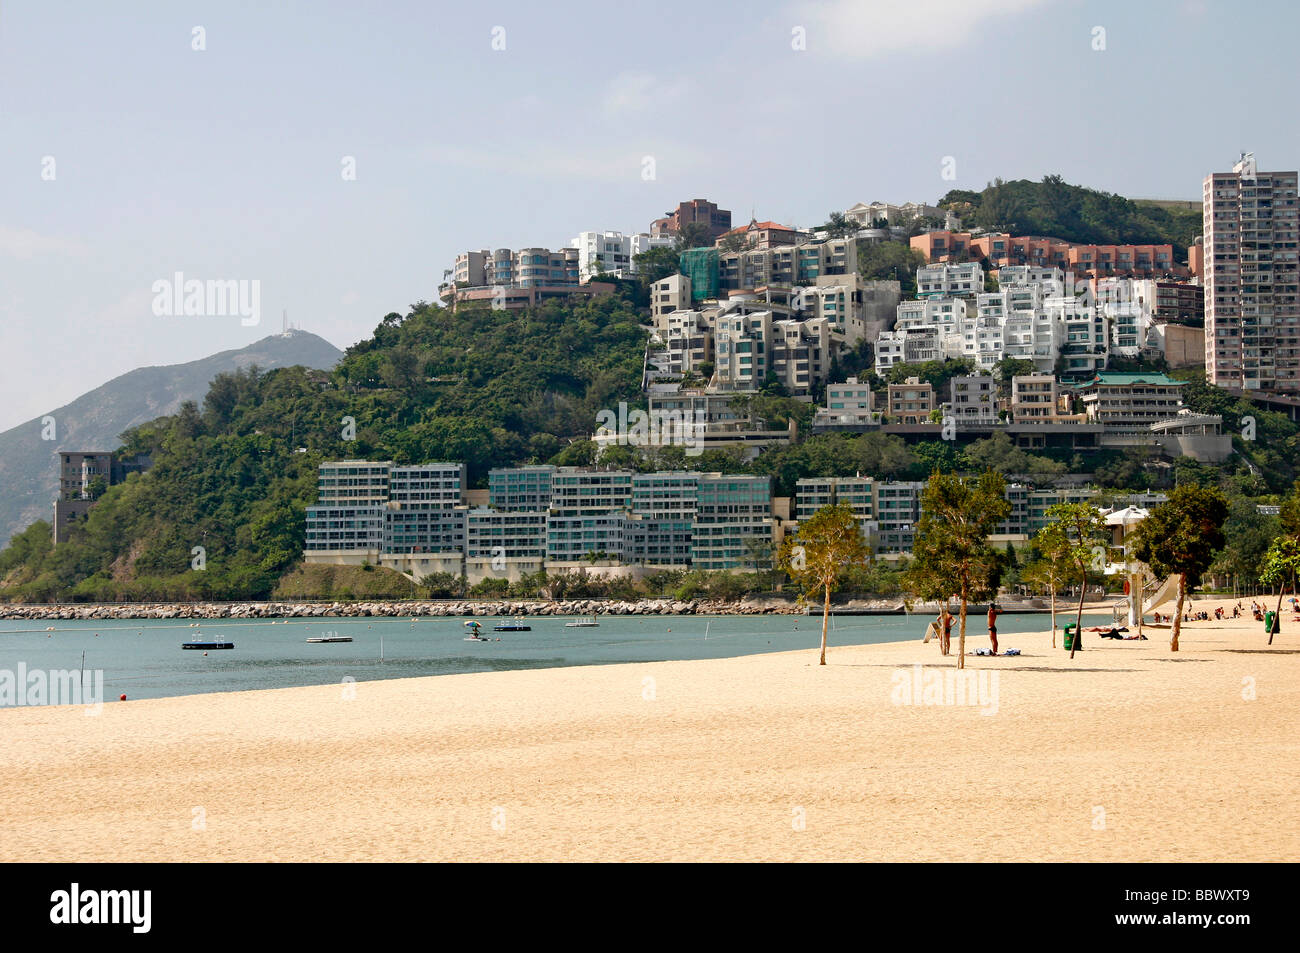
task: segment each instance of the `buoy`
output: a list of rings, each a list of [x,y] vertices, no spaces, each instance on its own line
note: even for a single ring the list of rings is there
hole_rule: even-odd
[[[119,700],[122,701],[126,701],[127,697],[125,693],[123,693],[122,695],[121,693]]]
[[[204,658],[208,656],[208,652],[205,651],[203,654]]]

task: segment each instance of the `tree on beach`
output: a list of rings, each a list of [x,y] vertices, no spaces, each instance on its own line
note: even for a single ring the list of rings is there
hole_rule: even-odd
[[[935,471],[921,495],[921,515],[913,546],[913,560],[905,575],[905,587],[915,597],[944,601],[955,595],[960,600],[958,668],[964,668],[967,609],[970,602],[996,597],[1004,561],[987,539],[1010,513],[1010,505],[1005,498],[1005,481],[997,474],[989,470],[977,478],[963,479],[955,474],[943,474]]]
[[[1225,541],[1222,526],[1228,515],[1227,500],[1218,488],[1184,485],[1171,490],[1167,502],[1156,505],[1135,530],[1134,556],[1148,565],[1160,576],[1177,575],[1179,583],[1176,608],[1173,621],[1170,651],[1177,652],[1185,597],[1190,587],[1195,587]]]
[[[1272,644],[1275,629],[1280,629],[1281,605],[1289,581],[1294,595],[1297,591],[1296,586],[1297,577],[1300,576],[1300,538],[1293,536],[1282,536],[1275,539],[1268,549],[1259,575],[1262,582],[1271,585],[1275,583],[1279,586],[1278,599],[1275,615],[1274,627],[1270,629],[1268,643]]]
[[[779,566],[800,586],[804,600],[823,596],[823,616],[819,665],[825,665],[830,602],[831,593],[839,587],[842,574],[852,568],[865,566],[868,553],[856,515],[849,504],[823,506],[808,519],[800,523],[797,532],[783,541],[778,558]]]
[[[1064,568],[1061,563],[1050,557],[1043,548],[1041,539],[1036,541],[1040,551],[1044,553],[1043,558],[1036,560],[1022,571],[1022,580],[1032,586],[1047,589],[1050,597],[1052,632],[1052,648],[1056,647],[1055,637],[1057,628],[1056,620],[1057,610],[1056,596],[1065,579]]]
[[[1045,557],[1059,563],[1064,570],[1066,581],[1077,581],[1079,588],[1079,600],[1076,615],[1075,633],[1071,643],[1071,660],[1081,645],[1081,618],[1087,590],[1087,573],[1090,566],[1100,570],[1105,562],[1106,525],[1099,510],[1090,503],[1063,503],[1050,506],[1045,514],[1049,522],[1037,535],[1037,542]]]

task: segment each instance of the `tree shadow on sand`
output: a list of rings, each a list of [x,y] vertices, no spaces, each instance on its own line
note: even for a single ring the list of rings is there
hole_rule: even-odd
[[[1233,648],[1220,650],[1220,651],[1238,654],[1248,654],[1252,655],[1261,654],[1272,654],[1293,655],[1300,654],[1300,649],[1282,649],[1268,648],[1252,649]]]
[[[1010,671],[1033,672],[1062,673],[1085,673],[1090,672],[1099,673],[1103,672],[1132,673],[1140,671],[1135,669],[1109,668],[1083,668],[1079,667],[1061,668],[1041,666],[1012,666],[1008,667],[1000,667],[996,669],[987,669],[991,671]]]
[[[1000,666],[973,666],[962,670],[970,672],[988,671],[993,672],[1065,672],[1104,672],[1133,673],[1141,671],[1136,669],[1112,668],[1060,668],[1041,666]],[[881,668],[897,670],[919,664],[928,669],[956,668],[952,662],[953,656],[940,657],[941,661],[937,663],[912,663],[903,665],[886,663],[840,663],[840,667],[849,668]],[[980,658],[971,655],[971,659]]]

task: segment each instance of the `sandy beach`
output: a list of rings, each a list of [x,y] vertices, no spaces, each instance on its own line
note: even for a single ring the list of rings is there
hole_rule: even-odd
[[[972,704],[925,704],[912,690],[954,668],[931,641],[830,649],[824,669],[813,650],[729,659],[486,673],[109,703],[94,717],[78,706],[0,710],[0,860],[93,861],[601,860],[1100,861],[1294,861],[1300,858],[1300,747],[1290,719],[1300,705],[1300,625],[1288,610],[1272,647],[1255,620],[1185,623],[1179,653],[1169,653],[1167,629],[1145,629],[1150,641],[1109,641],[1090,633],[1073,661],[1043,633],[1002,637],[1023,655],[967,660],[986,692]],[[971,616],[967,648],[987,646],[982,616]]]

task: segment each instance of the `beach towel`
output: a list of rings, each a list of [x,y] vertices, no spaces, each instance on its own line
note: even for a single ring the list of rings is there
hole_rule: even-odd
[[[974,653],[975,655],[980,656],[990,656],[993,654],[991,649],[985,648],[977,648]]]
[[[1015,648],[1008,648],[1003,654],[1007,656],[1019,656],[1021,653],[1019,649]]]

